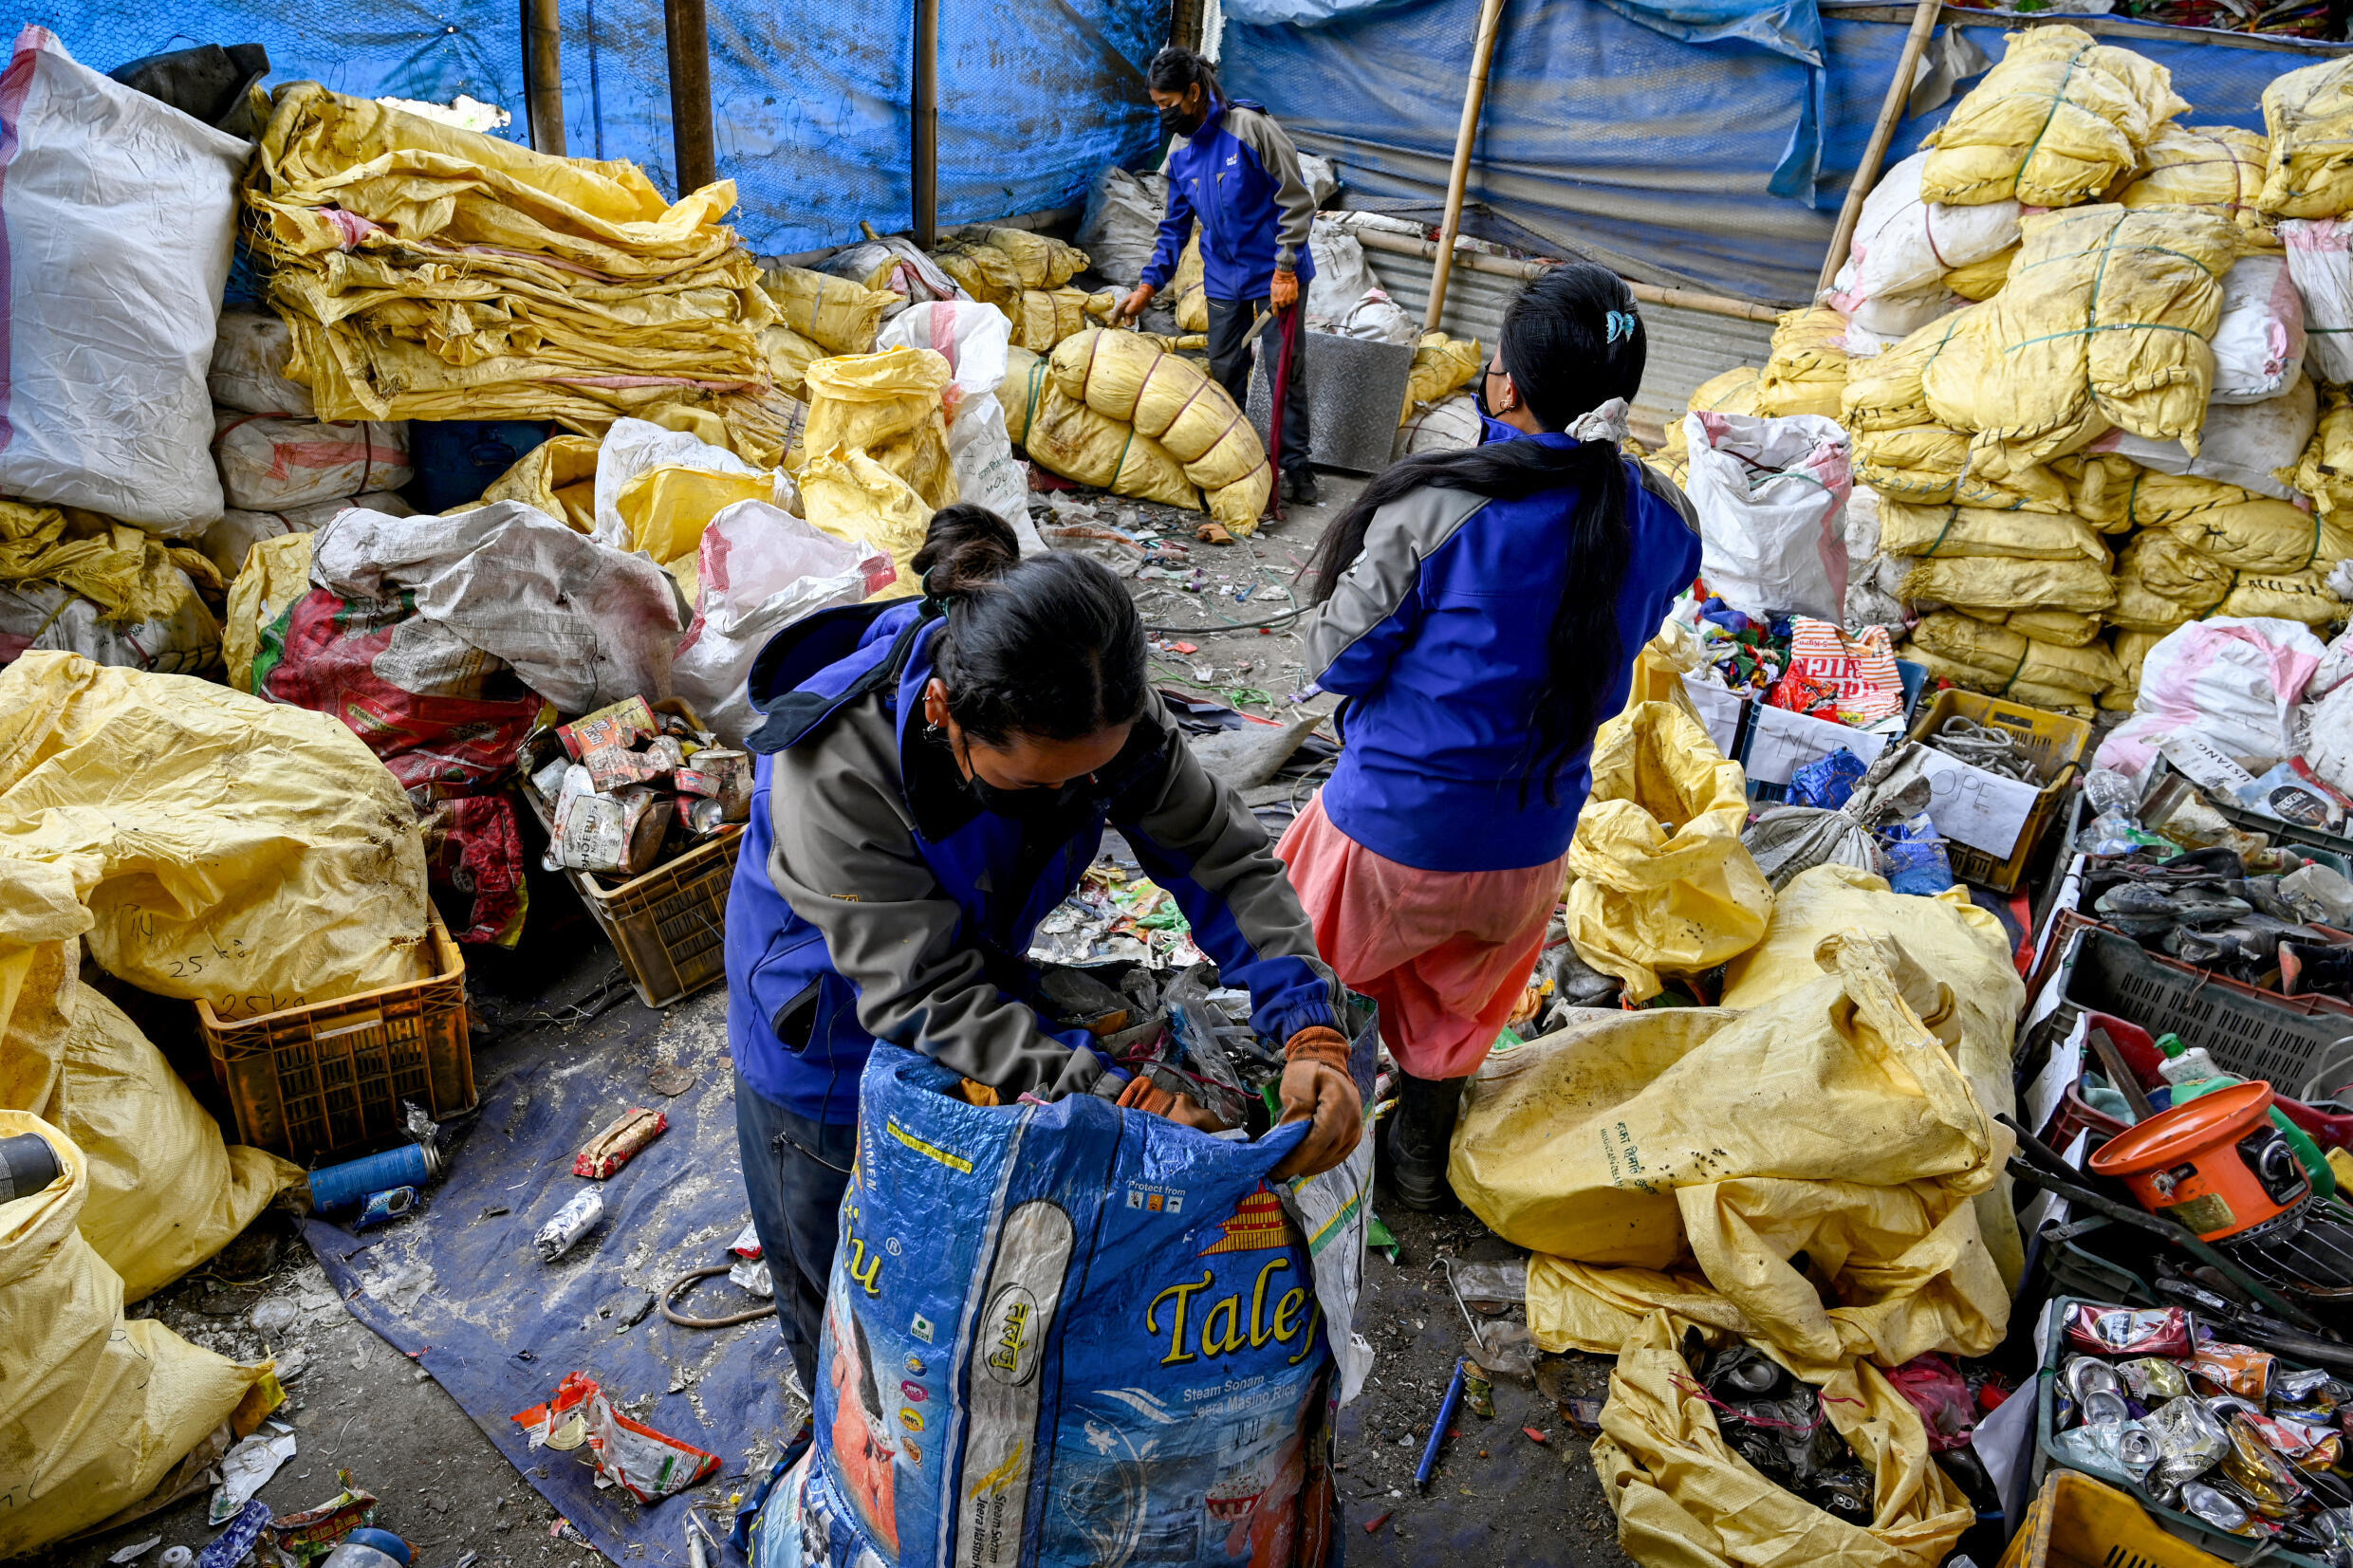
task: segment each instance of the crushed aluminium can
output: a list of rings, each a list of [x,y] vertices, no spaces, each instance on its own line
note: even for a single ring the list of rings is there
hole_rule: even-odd
[[[415,1209],[417,1196],[416,1189],[410,1186],[402,1186],[367,1194],[363,1201],[358,1217],[353,1223],[353,1229],[363,1229],[407,1216]]]
[[[592,1188],[580,1191],[535,1233],[534,1244],[544,1262],[553,1262],[586,1235],[603,1217],[603,1205],[600,1190]]]

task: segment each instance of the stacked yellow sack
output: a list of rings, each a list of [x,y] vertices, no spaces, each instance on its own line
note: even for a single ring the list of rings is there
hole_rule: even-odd
[[[931,254],[939,267],[975,300],[995,305],[1013,324],[1012,343],[1042,353],[1083,328],[1088,316],[1106,321],[1120,297],[1109,289],[1091,296],[1066,286],[1069,279],[1089,267],[1087,254],[1059,240],[1028,230],[995,228],[959,235]],[[1202,330],[1205,320],[1188,330]]]
[[[2353,399],[2344,388],[2326,385],[2321,389],[2320,415],[2315,434],[2304,453],[2293,480],[2296,489],[2308,497],[2323,515],[2344,508],[2353,508]]]
[[[2344,156],[2353,132],[2353,59],[2340,59],[2280,75],[2264,90],[2263,101],[2269,141],[2265,176],[2258,205],[2266,215],[2286,218],[2335,217],[2353,210],[2353,165]]]
[[[1837,418],[1849,366],[1844,347],[1846,319],[1828,307],[1815,306],[1782,314],[1771,339],[1770,351],[1759,381],[1759,410],[1768,416],[1812,415]]]
[[[1975,262],[1945,271],[1941,280],[1944,286],[1964,300],[1979,302],[1992,298],[2006,285],[2010,267],[2018,253],[2019,246],[2013,245],[2008,249]]]
[[[1158,442],[1183,469],[1185,479],[1201,489],[1208,512],[1236,535],[1253,532],[1273,492],[1273,474],[1264,446],[1244,413],[1198,362],[1162,352],[1157,343],[1137,334],[1092,327],[1058,345],[1051,358],[1051,375],[1065,395]]]
[[[1854,479],[1879,491],[1883,498],[1925,505],[1951,502],[1966,464],[1968,435],[1936,422],[1922,388],[1923,370],[1942,350],[1971,313],[1963,310],[1926,324],[1876,356],[1854,361],[1842,391],[1839,416],[1848,433]]]
[[[884,315],[899,296],[830,274],[794,267],[776,267],[762,269],[760,285],[776,305],[781,321],[762,331],[762,349],[776,385],[796,398],[806,399],[806,374],[808,364],[825,356],[865,354],[872,350]]]
[[[1487,361],[1476,340],[1454,340],[1441,331],[1424,334],[1419,341],[1409,373],[1408,388],[1399,420],[1401,428],[1418,409],[1436,405],[1481,375]]]
[[[2308,510],[2294,504],[2198,476],[2178,476],[2143,469],[2110,453],[2103,457],[2083,459],[2075,489],[2078,512],[2109,534],[2134,529],[2158,529],[2228,569],[2262,573],[2296,573],[2331,567],[2337,561],[2353,556],[2353,518],[2335,522],[2329,510]]]
[[[1011,441],[1042,467],[1061,476],[1128,497],[1197,510],[1202,499],[1178,464],[1159,442],[1066,395],[1058,383],[1050,360],[1016,346],[1009,350],[1009,373],[997,391]]]
[[[593,434],[620,415],[679,400],[708,405],[749,433],[780,434],[760,332],[776,318],[754,262],[719,220],[735,200],[732,183],[720,182],[668,205],[634,165],[557,157],[301,82],[281,89],[246,181],[249,231],[271,268],[270,299],[293,335],[287,376],[309,386],[321,419],[550,419]]]
[[[1760,367],[1741,365],[1704,381],[1687,399],[1685,412],[1714,412],[1754,416],[1760,414],[1759,397]],[[1648,460],[1679,486],[1687,482],[1689,470],[1688,434],[1682,418],[1674,419],[1666,427],[1660,451]]]
[[[1055,345],[1085,329],[1091,322],[1109,323],[1122,298],[1117,290],[1105,289],[1091,295],[1077,288],[1063,286],[1050,289],[1027,289],[1013,306],[999,306],[1012,323],[1011,344],[1038,353],[1048,353]]]
[[[2116,198],[2126,208],[2182,206],[2199,208],[2227,218],[2241,228],[2249,244],[2276,249],[2280,243],[2270,219],[2257,208],[2266,176],[2268,143],[2265,136],[2234,126],[2194,127],[2169,122],[2149,146],[2137,175]]]
[[[911,564],[934,511],[957,500],[960,492],[949,455],[942,395],[954,378],[947,359],[932,349],[900,346],[876,353],[814,360],[806,373],[810,403],[796,470],[806,522],[841,539],[861,540],[888,551],[899,569],[902,588],[920,589]]]
[[[1942,611],[1924,616],[1913,633],[1906,655],[1929,664],[1933,673],[1971,689],[2009,696],[2030,705],[2084,714],[2094,709],[2101,694],[2117,685],[2121,675],[2107,646],[2095,636],[2072,647],[2030,637],[2007,625],[1992,625],[1965,615]]]
[[[1206,333],[1209,323],[1205,279],[1205,265],[1200,253],[1201,232],[1197,223],[1180,257],[1170,286],[1176,297],[1174,315],[1180,333]]]
[[[2169,71],[2126,49],[2101,44],[2078,28],[2055,24],[2008,35],[2006,55],[1925,142],[1935,149],[1922,171],[1922,199],[1959,206],[2014,198],[2030,206],[2060,208],[2093,199],[2138,167],[2161,125],[2190,107],[2172,89]]]

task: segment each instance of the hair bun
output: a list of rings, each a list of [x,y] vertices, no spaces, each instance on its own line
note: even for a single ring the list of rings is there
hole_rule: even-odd
[[[961,503],[939,509],[929,522],[924,544],[912,559],[913,569],[921,576],[925,593],[936,599],[970,590],[1001,578],[1020,562],[1020,544],[1010,524],[994,511],[975,504]]]

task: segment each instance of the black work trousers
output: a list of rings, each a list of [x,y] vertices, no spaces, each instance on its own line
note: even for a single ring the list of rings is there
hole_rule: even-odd
[[[1208,301],[1208,346],[1212,376],[1231,394],[1237,407],[1247,410],[1252,345],[1247,341],[1250,329],[1270,305],[1263,297],[1254,301]],[[1284,473],[1301,473],[1309,470],[1312,455],[1310,424],[1305,383],[1306,331],[1301,322],[1286,397],[1279,463]],[[1278,321],[1266,328],[1253,344],[1257,353],[1264,355],[1270,387],[1279,362],[1285,323]]]
[[[833,1125],[807,1120],[758,1094],[737,1071],[733,1081],[740,1160],[753,1223],[773,1284],[778,1322],[806,1393],[813,1397],[829,1271],[836,1248],[839,1210],[856,1148],[855,1124]]]

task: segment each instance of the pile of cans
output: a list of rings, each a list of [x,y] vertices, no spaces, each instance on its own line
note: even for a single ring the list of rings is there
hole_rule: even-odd
[[[530,772],[530,785],[548,808],[550,829],[547,866],[634,877],[706,841],[748,817],[753,780],[750,755],[724,746],[683,715],[657,710],[640,696],[605,708],[553,730],[562,750]]]

